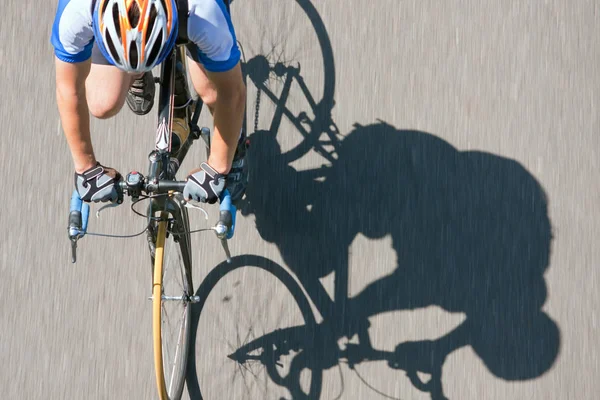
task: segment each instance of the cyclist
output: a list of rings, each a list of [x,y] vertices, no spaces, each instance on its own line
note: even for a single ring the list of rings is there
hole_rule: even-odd
[[[84,201],[116,201],[118,194],[116,185],[121,176],[115,169],[104,166],[97,161],[91,142],[89,114],[101,119],[110,118],[118,113],[125,102],[135,114],[146,115],[154,104],[155,84],[151,69],[162,62],[174,48],[180,22],[177,5],[181,0],[59,0],[51,38],[55,51],[57,101],[62,125],[73,159],[75,171],[75,187]],[[243,82],[240,63],[240,53],[232,23],[223,0],[187,0],[187,37],[189,41],[187,52],[190,76],[195,90],[209,108],[214,118],[214,131],[209,159],[188,175],[184,193],[185,199],[215,203],[227,184],[235,201],[243,195],[244,185],[243,168],[244,150],[236,151],[240,142],[245,103],[245,86]]]

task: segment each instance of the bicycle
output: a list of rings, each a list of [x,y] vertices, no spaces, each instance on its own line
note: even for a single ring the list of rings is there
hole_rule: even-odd
[[[227,242],[234,235],[236,208],[232,203],[230,194],[226,189],[221,197],[219,219],[214,227],[190,231],[188,208],[202,209],[185,201],[182,194],[186,181],[176,181],[176,174],[193,142],[201,138],[205,143],[207,157],[210,150],[210,129],[198,127],[198,120],[203,107],[201,99],[193,100],[187,87],[185,46],[179,43],[161,66],[160,78],[154,80],[161,85],[158,100],[158,125],[156,135],[155,149],[149,154],[149,168],[146,176],[136,171],[129,172],[119,184],[119,198],[116,205],[121,204],[125,195],[132,198],[131,209],[137,214],[146,218],[148,223],[143,232],[126,237],[138,236],[145,233],[149,247],[153,271],[152,296],[153,308],[153,342],[155,371],[158,393],[161,400],[179,399],[183,391],[190,338],[190,305],[200,300],[193,292],[192,267],[191,233],[202,231],[213,230],[223,247],[228,261],[232,261]],[[71,198],[69,221],[69,238],[71,242],[72,262],[76,262],[77,242],[86,235],[109,236],[87,232],[89,205],[83,203],[75,190]],[[189,134],[181,144],[171,130],[176,114],[187,124]],[[149,200],[146,215],[136,210],[135,205],[144,200]],[[173,322],[168,316],[179,316]]]

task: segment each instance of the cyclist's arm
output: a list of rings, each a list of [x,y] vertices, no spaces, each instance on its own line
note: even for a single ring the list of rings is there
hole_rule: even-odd
[[[81,173],[96,163],[91,143],[89,123],[89,113],[85,93],[85,80],[90,71],[91,63],[90,59],[93,45],[92,12],[90,0],[59,0],[51,36],[51,42],[55,50],[56,80],[56,92],[58,107],[62,124],[72,155],[76,171]]]
[[[216,103],[213,110],[214,114],[215,133],[211,146],[211,155],[209,159],[209,164],[220,173],[226,173],[230,170],[242,125],[245,102],[245,86],[243,82],[240,63],[240,53],[231,19],[224,2],[211,0],[189,0],[188,35],[190,40],[197,48],[198,53],[192,56],[202,64],[210,81],[214,84],[217,94]]]
[[[75,63],[68,63],[55,58],[56,72],[56,97],[62,125],[72,156],[76,172],[81,173],[97,164],[96,161],[90,135],[90,123],[89,112],[86,98],[85,81],[90,71],[91,60]]]
[[[224,174],[230,171],[242,126],[246,99],[246,89],[242,77],[240,64],[238,63],[233,69],[223,72],[213,72],[207,71],[207,76],[215,86],[217,93],[217,98],[214,108],[214,136],[211,145],[211,152],[208,163],[219,172]]]

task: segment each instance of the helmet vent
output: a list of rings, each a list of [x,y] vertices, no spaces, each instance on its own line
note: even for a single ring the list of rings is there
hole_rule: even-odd
[[[107,35],[106,38],[107,45],[113,59],[117,64],[121,64],[121,61],[118,53],[117,52],[113,42],[110,35]]]
[[[120,22],[119,13],[119,8],[117,3],[116,2],[113,6],[112,11],[112,15],[115,28],[116,29],[119,40],[122,40],[121,26]]]
[[[166,0],[160,0],[160,1],[165,12],[167,12],[168,8],[167,5]]]
[[[157,11],[156,7],[153,3],[151,6],[148,22],[148,25],[145,40],[147,43],[150,39],[150,37],[154,27],[156,20],[157,15]]]
[[[163,35],[162,31],[160,31],[152,49],[150,53],[146,62],[147,65],[153,65],[159,54],[163,39]]]
[[[105,15],[104,14],[108,5],[109,1],[104,1],[103,5],[102,3],[101,15]]]
[[[129,8],[128,12],[128,16],[130,24],[132,28],[136,28],[138,26],[140,19],[140,10],[137,2],[134,1]]]
[[[137,46],[134,40],[130,44],[130,52],[129,57],[131,66],[133,69],[137,69],[138,65],[138,53]]]

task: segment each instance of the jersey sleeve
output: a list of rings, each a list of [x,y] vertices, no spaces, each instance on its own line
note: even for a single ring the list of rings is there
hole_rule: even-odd
[[[222,0],[189,0],[188,38],[197,46],[199,52],[198,57],[205,68],[211,72],[222,72],[230,70],[240,61],[240,51],[237,44],[236,37],[232,22],[228,12]]]
[[[56,57],[62,61],[70,63],[76,63],[88,60],[91,56],[94,38],[92,24],[92,0],[59,0],[57,11],[52,29],[51,42],[55,50]]]

